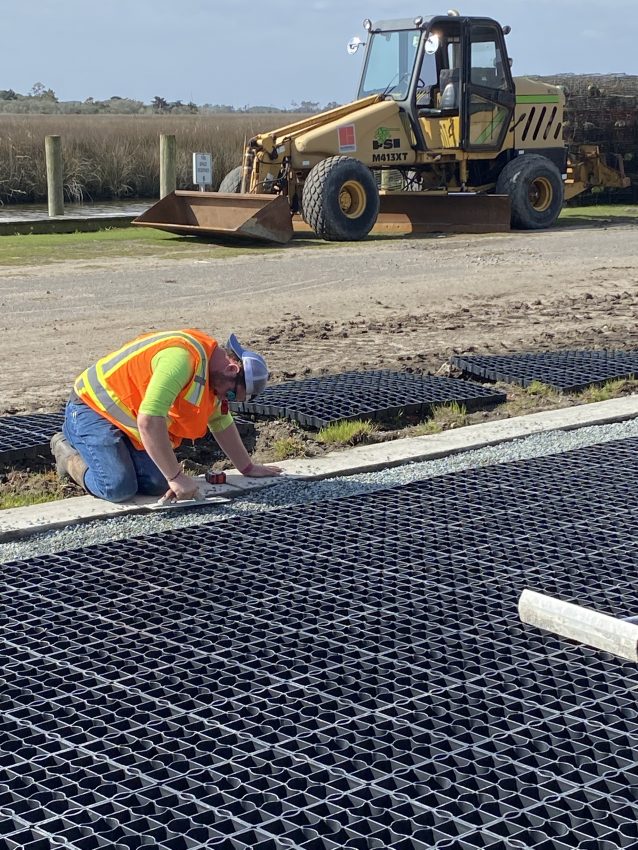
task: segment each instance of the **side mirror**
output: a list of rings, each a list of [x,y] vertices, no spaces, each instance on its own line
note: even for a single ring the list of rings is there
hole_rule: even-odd
[[[365,41],[364,43],[359,36],[355,36],[347,43],[347,51],[349,55],[354,55],[359,49],[361,47],[365,45]]]
[[[425,53],[429,55],[435,54],[439,47],[440,41],[439,37],[436,33],[431,33],[426,40],[425,45]]]

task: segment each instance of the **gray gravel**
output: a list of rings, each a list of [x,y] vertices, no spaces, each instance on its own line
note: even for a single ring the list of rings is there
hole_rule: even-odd
[[[0,563],[104,543],[113,540],[143,535],[256,513],[314,501],[349,496],[473,468],[556,454],[585,446],[638,436],[638,419],[625,422],[534,435],[527,438],[420,463],[414,463],[387,470],[315,482],[290,480],[239,498],[228,505],[213,509],[155,513],[119,517],[73,526],[12,542],[0,544]]]

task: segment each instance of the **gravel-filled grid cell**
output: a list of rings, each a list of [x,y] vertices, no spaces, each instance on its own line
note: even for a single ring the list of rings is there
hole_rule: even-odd
[[[526,586],[622,617],[638,611],[633,551],[638,440],[625,440],[545,458],[471,470],[350,498],[313,503],[232,520],[232,529],[219,522],[4,565],[0,602],[0,803],[12,831],[0,834],[0,847],[39,846],[195,848],[380,848],[606,849],[613,833],[623,849],[638,844],[632,810],[638,810],[637,666],[522,625],[515,614],[519,592]]]
[[[393,372],[386,369],[363,372],[348,372],[340,374],[285,382],[266,388],[257,401],[230,404],[233,409],[251,415],[288,418],[307,428],[321,428],[335,421],[358,419],[378,419],[401,413],[427,415],[434,407],[455,402],[472,411],[493,406],[506,400],[504,394],[471,382],[436,376],[424,376],[406,372]]]
[[[614,379],[630,378],[638,374],[638,351],[604,350],[578,350],[529,353],[510,355],[458,355],[451,358],[452,364],[468,374],[492,381],[502,381],[528,387],[532,382],[537,381],[564,392],[573,392]]]
[[[43,414],[20,415],[0,417],[0,462],[6,463],[23,458],[27,458],[44,450],[48,452],[48,445],[52,436],[62,428],[64,413]]]

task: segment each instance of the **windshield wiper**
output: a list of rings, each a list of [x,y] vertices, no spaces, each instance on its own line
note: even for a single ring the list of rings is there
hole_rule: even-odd
[[[405,79],[411,77],[411,72],[406,72],[400,75],[395,74],[386,88],[381,94],[382,98],[393,92],[401,83]],[[394,81],[397,76],[399,77],[395,83]]]
[[[382,98],[386,96],[394,90],[400,83],[401,79],[400,77],[394,82],[395,79],[399,76],[397,72],[392,78],[386,87],[381,94]]]

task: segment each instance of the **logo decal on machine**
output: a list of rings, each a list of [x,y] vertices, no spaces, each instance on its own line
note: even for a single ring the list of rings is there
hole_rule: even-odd
[[[401,138],[389,138],[381,142],[377,140],[373,140],[373,150],[383,149],[386,150],[401,147]]]
[[[355,152],[357,148],[356,143],[355,124],[350,124],[338,127],[338,139],[339,153]]]
[[[399,138],[393,137],[393,133],[398,132],[385,127],[379,127],[376,132],[373,141],[373,150],[377,150],[382,149],[387,150],[401,147],[401,139]]]
[[[402,143],[401,138],[392,136],[395,133],[400,132],[400,130],[383,127],[379,127],[375,133],[372,143],[373,151],[383,150],[385,153],[374,153],[372,156],[372,162],[399,162],[406,161],[408,154],[404,152],[397,152],[393,150],[401,147]],[[386,151],[394,151],[391,153],[386,153]]]

